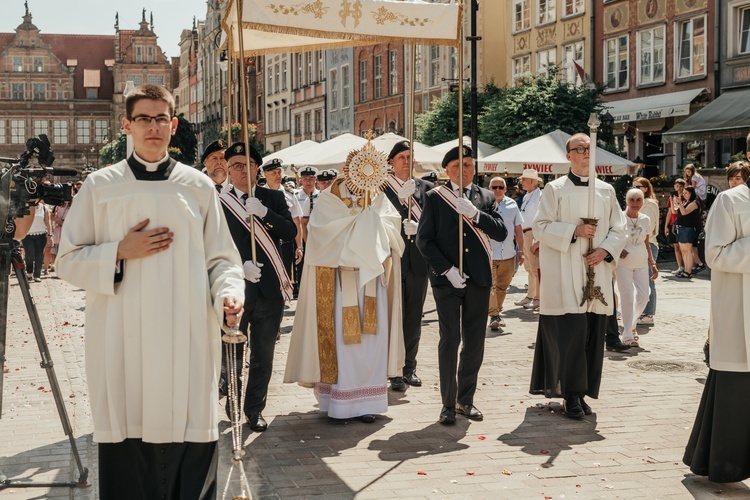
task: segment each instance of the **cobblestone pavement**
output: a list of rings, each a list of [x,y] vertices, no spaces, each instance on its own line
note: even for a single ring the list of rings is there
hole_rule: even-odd
[[[522,269],[515,277],[505,303],[507,327],[498,332],[488,331],[485,359],[474,404],[486,414],[483,422],[471,422],[461,417],[453,428],[437,424],[440,404],[437,370],[437,314],[430,294],[426,305],[418,371],[425,385],[390,395],[390,410],[373,424],[329,419],[319,414],[311,390],[281,383],[295,305],[285,312],[281,341],[277,344],[275,367],[265,414],[270,430],[257,435],[245,428],[246,470],[255,498],[297,498],[320,495],[326,498],[578,498],[750,498],[749,482],[720,485],[692,475],[681,460],[707,373],[702,354],[709,310],[708,271],[689,282],[671,277],[668,263],[660,265],[656,325],[638,328],[642,347],[623,354],[607,352],[600,399],[591,401],[595,414],[579,422],[563,418],[559,401],[527,394],[536,330],[536,314],[512,305],[524,295],[525,274]],[[20,481],[76,480],[78,476],[53,401],[17,285],[12,281],[8,323],[8,357],[0,435],[0,473]],[[83,347],[83,292],[57,279],[46,279],[32,286],[82,460],[91,471],[89,480],[94,486],[82,489],[10,488],[0,492],[1,498],[96,498],[96,447],[91,440],[91,422],[85,382]],[[226,484],[231,444],[224,421],[219,488]]]

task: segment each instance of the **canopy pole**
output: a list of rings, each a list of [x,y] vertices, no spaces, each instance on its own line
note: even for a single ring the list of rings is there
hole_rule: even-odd
[[[463,50],[464,34],[463,21],[459,26],[458,64],[458,75],[459,79],[458,96],[458,149],[459,155],[458,159],[459,163],[459,197],[463,197],[463,184],[464,180],[463,175],[463,107]],[[458,222],[458,231],[459,249],[458,261],[459,276],[463,277],[463,255],[464,251],[463,226],[463,217],[459,213]]]
[[[233,75],[234,70],[233,53],[231,49],[233,46],[233,40],[231,30],[227,37],[227,44],[228,48],[227,53],[227,135],[227,146],[233,144],[232,128],[231,125],[233,123],[232,119],[233,113],[232,100],[232,94],[234,78]]]
[[[239,33],[240,71],[239,77],[241,94],[240,98],[241,106],[242,126],[244,129],[244,138],[246,165],[249,189],[248,198],[253,197],[253,190],[254,180],[251,175],[250,163],[251,159],[250,154],[250,148],[248,128],[247,107],[247,90],[245,61],[244,40],[242,29],[241,13],[243,9],[243,0],[237,0],[236,19]],[[251,232],[251,250],[253,263],[257,266],[257,258],[255,236],[255,218],[250,216],[249,220]],[[260,164],[256,166],[260,169]]]
[[[411,51],[410,94],[409,104],[411,105],[405,109],[410,113],[408,132],[410,166],[409,176],[410,180],[414,178],[414,155],[413,150],[414,128],[414,100],[416,87],[415,82],[416,66],[416,44],[411,44]],[[408,220],[413,221],[412,209],[413,201],[413,196],[410,196],[408,200]]]

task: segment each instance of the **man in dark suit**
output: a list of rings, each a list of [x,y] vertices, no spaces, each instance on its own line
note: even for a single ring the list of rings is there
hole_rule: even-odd
[[[427,192],[434,188],[433,184],[421,179],[411,179],[410,174],[410,141],[401,141],[395,144],[388,156],[388,160],[393,169],[393,174],[386,185],[385,194],[393,205],[399,212],[403,221],[401,233],[405,243],[405,247],[401,262],[403,331],[405,348],[405,364],[402,371],[403,377],[391,378],[391,389],[395,391],[406,391],[406,385],[421,386],[422,382],[416,373],[416,361],[421,333],[421,323],[428,282],[428,268],[423,256],[419,252],[414,241]],[[410,214],[409,205],[409,197],[412,201]]]
[[[454,148],[446,154],[442,163],[450,182],[427,193],[415,243],[430,267],[429,275],[438,314],[440,338],[438,348],[441,394],[443,406],[439,419],[441,424],[454,425],[457,412],[472,420],[483,420],[483,415],[473,404],[479,370],[483,360],[486,319],[492,282],[490,237],[501,242],[507,237],[507,231],[497,210],[494,197],[490,191],[478,187],[471,182],[476,171],[471,148],[463,146],[463,164],[459,163],[459,148]],[[463,217],[463,248],[459,249],[459,217]],[[463,256],[463,273],[459,272],[459,251]],[[462,339],[463,345],[459,362],[458,349]]]
[[[291,283],[285,270],[279,251],[281,241],[293,241],[297,230],[282,192],[255,186],[259,167],[263,160],[257,152],[250,146],[250,181],[248,178],[244,143],[237,143],[228,148],[225,154],[233,187],[224,191],[220,197],[230,232],[242,258],[246,281],[245,300],[245,309],[240,325],[241,331],[246,331],[249,325],[250,366],[243,409],[252,430],[259,432],[266,430],[267,424],[261,413],[265,406],[268,387],[272,372],[274,349],[285,301],[291,298]],[[251,239],[248,217],[254,217],[257,262],[253,262]],[[237,367],[241,369],[242,349],[239,349]],[[252,188],[252,196],[247,195]]]

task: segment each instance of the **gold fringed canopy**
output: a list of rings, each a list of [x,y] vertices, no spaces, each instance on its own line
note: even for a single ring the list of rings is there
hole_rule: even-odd
[[[457,3],[441,4],[415,0],[408,2],[397,0],[242,0],[241,20],[245,57],[274,53],[298,52],[391,42],[459,47],[462,18],[462,5]],[[236,9],[238,0],[229,0],[222,22],[224,33],[238,33]],[[238,36],[234,36],[230,51],[234,54],[240,53]]]

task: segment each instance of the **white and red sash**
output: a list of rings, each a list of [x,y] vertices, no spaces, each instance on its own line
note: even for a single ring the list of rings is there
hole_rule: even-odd
[[[260,220],[256,216],[255,221],[255,241],[268,258],[278,278],[282,295],[285,301],[291,301],[293,293],[293,288],[279,252],[273,240],[265,228]],[[243,202],[235,196],[231,189],[225,189],[219,196],[220,200],[228,209],[244,226],[250,234],[252,234],[246,211]]]
[[[400,189],[405,183],[392,174],[386,181],[388,186],[397,195]],[[419,223],[420,217],[421,219],[422,210],[416,200],[413,201],[411,208],[413,220]],[[408,202],[404,204],[408,207]]]
[[[486,233],[475,227],[472,221],[464,215],[463,218],[466,226],[468,226],[471,230],[475,234],[485,250],[487,255],[490,267],[492,266],[492,252],[490,239]],[[454,211],[456,207],[455,202],[458,198],[453,190],[445,186],[439,186],[433,189]]]

